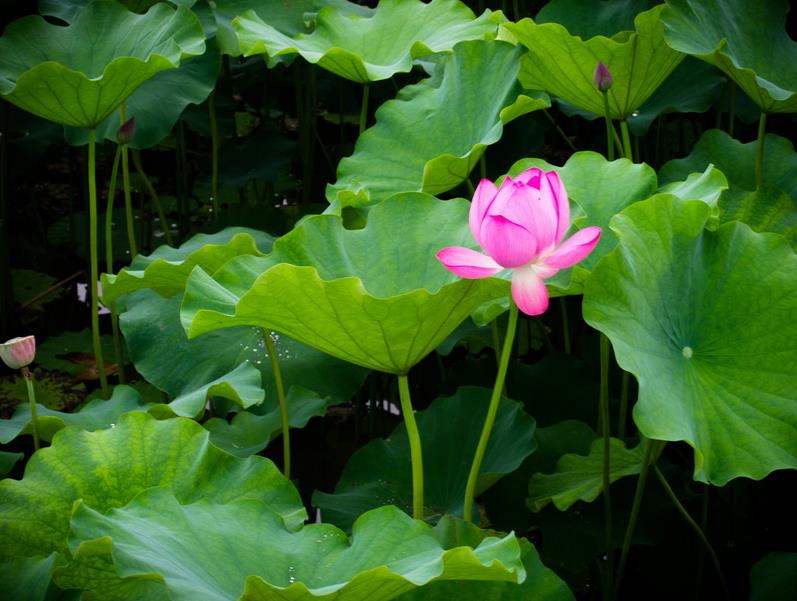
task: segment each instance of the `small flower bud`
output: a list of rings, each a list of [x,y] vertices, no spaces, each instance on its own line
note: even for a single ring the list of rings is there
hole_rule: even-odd
[[[594,73],[594,82],[597,88],[602,92],[606,92],[612,87],[613,79],[608,67],[603,63],[599,61]]]
[[[136,128],[135,117],[132,117],[121,125],[117,131],[116,137],[119,144],[124,145],[128,145],[134,136]]]
[[[13,338],[0,345],[0,358],[10,369],[20,369],[26,367],[32,363],[35,357],[36,345],[34,336],[21,337]]]

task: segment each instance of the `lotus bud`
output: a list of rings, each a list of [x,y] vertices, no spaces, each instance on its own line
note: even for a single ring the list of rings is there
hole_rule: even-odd
[[[116,137],[119,144],[124,145],[128,145],[134,136],[136,128],[135,117],[132,117],[121,125],[117,131]]]
[[[21,369],[26,367],[34,361],[36,348],[35,339],[34,335],[33,336],[21,337],[13,338],[0,345],[0,357],[7,366],[12,369]]]
[[[606,92],[613,86],[613,78],[607,66],[603,62],[599,62],[594,73],[594,82],[597,88],[602,92]]]

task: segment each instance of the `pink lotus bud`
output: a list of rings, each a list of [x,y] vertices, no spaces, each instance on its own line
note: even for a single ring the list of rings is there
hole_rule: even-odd
[[[35,336],[28,336],[13,338],[0,345],[0,357],[7,366],[12,369],[20,369],[28,366],[34,361],[36,348]]]
[[[119,144],[124,145],[128,145],[135,135],[136,127],[135,117],[133,116],[120,126],[117,131],[116,137]]]
[[[519,309],[529,315],[539,315],[548,308],[548,295],[544,280],[584,259],[597,245],[601,231],[599,227],[587,227],[578,231],[564,241],[564,237],[570,226],[570,212],[568,195],[556,171],[545,172],[538,168],[530,168],[514,178],[506,177],[499,189],[488,179],[483,179],[475,191],[470,210],[470,228],[477,243],[486,251],[487,255],[465,247],[446,247],[435,255],[449,271],[464,278],[475,279],[493,276],[506,267],[512,271],[512,296]]]
[[[597,88],[602,92],[608,91],[613,86],[613,78],[607,66],[603,62],[599,62],[594,73],[594,82]]]

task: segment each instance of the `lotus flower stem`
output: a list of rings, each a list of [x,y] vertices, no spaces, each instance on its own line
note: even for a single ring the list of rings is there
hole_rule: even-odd
[[[612,126],[611,114],[609,106],[609,102],[607,92],[603,91],[602,94],[604,106],[604,111],[606,124],[607,138],[607,158],[610,162],[614,160],[614,138],[615,134],[613,124]]]
[[[91,293],[91,317],[93,352],[95,357],[102,395],[107,398],[108,394],[108,385],[102,348],[100,342],[99,322],[98,271],[98,245],[97,234],[98,224],[96,178],[96,133],[94,129],[89,129],[88,165],[89,205],[90,221],[89,225],[90,235],[90,270],[89,285]]]
[[[642,444],[644,445],[645,454],[643,460],[642,468],[637,483],[633,502],[625,534],[614,587],[614,599],[618,597],[632,539],[639,513],[649,470],[651,464],[661,451],[666,443],[662,441],[657,441],[647,438],[643,438]]]
[[[625,158],[629,159],[630,161],[634,162],[634,160],[630,136],[627,120],[622,120],[620,123],[620,127],[622,136],[623,144],[623,151]]]
[[[757,188],[761,186],[763,182],[763,168],[764,146],[766,128],[767,112],[762,112],[760,117],[758,131],[755,160],[755,175]]]
[[[613,564],[612,523],[610,484],[610,426],[609,397],[608,383],[610,356],[611,352],[610,343],[604,333],[600,335],[600,373],[601,377],[599,402],[600,410],[600,422],[603,446],[602,465],[602,478],[604,509],[604,525],[606,564],[606,573],[604,599],[611,599],[613,595]]]
[[[118,171],[121,153],[121,145],[117,145],[110,178],[106,210],[105,229],[106,271],[113,274],[113,247],[112,232],[114,201]],[[111,320],[115,357],[117,365],[119,383],[126,384],[126,378],[124,374],[122,348],[118,324],[118,316],[115,308],[111,307]]]
[[[665,491],[676,507],[678,511],[698,536],[712,560],[718,575],[722,588],[725,599],[731,600],[731,598],[727,584],[724,578],[719,560],[712,546],[705,535],[703,531],[690,515],[680,502],[664,476],[655,463],[653,467],[655,473]]]
[[[413,518],[421,520],[424,516],[424,477],[421,440],[414,414],[406,375],[398,375],[398,388],[401,407],[410,445],[413,489]]]
[[[623,438],[626,433],[626,427],[630,378],[629,372],[623,371],[622,377],[621,390],[620,405],[618,419],[618,426],[617,430],[619,438]]]
[[[506,375],[518,321],[518,308],[514,300],[510,300],[509,316],[507,330],[504,340],[498,371],[492,392],[490,402],[480,438],[477,445],[466,487],[463,511],[464,519],[468,522],[472,522],[472,506],[474,501],[478,477],[496,415]]]
[[[282,435],[283,443],[283,472],[286,478],[290,479],[291,467],[290,432],[289,417],[284,387],[276,346],[272,337],[272,332],[263,330],[263,336],[271,363],[281,418]]]
[[[27,366],[21,368],[21,371],[26,384],[28,397],[31,411],[31,423],[33,432],[34,450],[39,450],[40,446],[40,442],[38,424],[38,417],[37,413],[35,391],[33,383],[33,376]]]
[[[577,152],[577,148],[570,139],[561,128],[557,122],[547,109],[543,109],[544,114],[560,136],[565,142],[573,152]]]
[[[158,217],[164,232],[166,243],[172,247],[174,244],[171,234],[170,229],[157,193],[154,187],[143,168],[140,158],[140,152],[137,150],[133,150],[132,155],[135,168],[144,185],[148,192],[158,214]]]
[[[366,128],[367,122],[367,117],[369,100],[370,88],[369,84],[364,84],[361,105],[361,109],[359,119],[359,134],[361,135]]]
[[[219,149],[218,130],[215,103],[215,88],[208,97],[208,110],[211,134],[211,150],[212,154],[211,173],[211,201],[213,212],[213,220],[218,219],[219,213],[218,180],[219,158]]]
[[[134,228],[134,221],[132,207],[128,153],[128,147],[124,143],[121,147],[121,157],[123,180],[123,185],[125,204],[125,213],[127,234],[131,260],[137,255],[137,251]],[[126,122],[125,105],[123,102],[120,106],[120,121],[122,124]]]

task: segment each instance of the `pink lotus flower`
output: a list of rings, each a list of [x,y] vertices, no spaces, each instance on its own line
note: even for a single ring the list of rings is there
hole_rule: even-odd
[[[35,357],[36,345],[34,336],[21,337],[13,338],[0,345],[0,358],[10,369],[18,369],[26,367],[33,362]]]
[[[545,172],[537,168],[530,168],[515,178],[506,177],[499,190],[490,180],[483,179],[475,191],[470,211],[470,227],[475,239],[489,256],[465,247],[446,247],[435,255],[448,270],[463,278],[475,279],[493,276],[504,268],[512,269],[512,296],[519,309],[529,315],[539,315],[546,311],[549,301],[544,279],[583,260],[597,245],[601,230],[594,226],[580,230],[566,240],[562,240],[570,225],[570,211],[566,189],[555,171]]]

